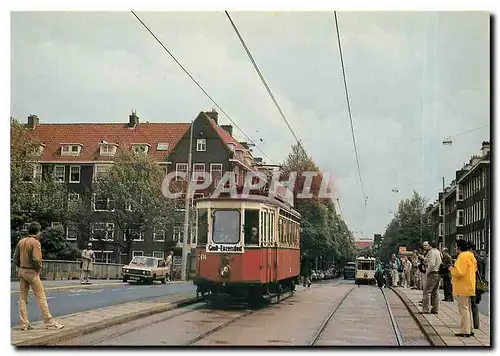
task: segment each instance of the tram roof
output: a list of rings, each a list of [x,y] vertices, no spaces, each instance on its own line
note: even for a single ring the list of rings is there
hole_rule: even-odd
[[[372,261],[371,260],[375,261],[377,259],[373,257],[357,257],[357,260],[368,260]]]
[[[250,195],[242,196],[241,194],[237,194],[235,198],[230,195],[221,195],[217,198],[207,197],[196,199],[195,202],[212,201],[245,201],[260,202],[265,203],[270,205],[274,205],[286,210],[290,211],[295,214],[301,217],[301,214],[288,204],[285,203],[277,199],[262,195]]]

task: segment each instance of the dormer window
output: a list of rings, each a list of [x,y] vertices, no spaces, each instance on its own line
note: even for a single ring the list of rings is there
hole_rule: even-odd
[[[80,153],[83,146],[82,144],[78,143],[62,143],[61,146],[61,155],[66,156],[78,156]]]
[[[113,156],[116,154],[117,146],[117,145],[112,143],[102,142],[100,145],[100,155],[103,156]]]
[[[137,144],[132,144],[132,150],[136,153],[142,153],[147,154],[149,150],[149,144],[139,143],[135,143]]]
[[[169,146],[169,143],[158,143],[157,147],[157,151],[167,151]]]

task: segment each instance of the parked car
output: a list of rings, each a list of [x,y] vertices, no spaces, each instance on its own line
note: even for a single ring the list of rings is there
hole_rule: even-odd
[[[166,283],[167,273],[167,268],[163,259],[153,257],[135,256],[130,263],[122,268],[122,272],[123,282],[135,281],[138,282],[147,282],[152,283],[155,281],[161,281],[162,285]]]

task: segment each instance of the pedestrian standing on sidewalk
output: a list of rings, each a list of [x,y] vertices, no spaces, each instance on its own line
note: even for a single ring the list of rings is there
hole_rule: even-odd
[[[52,316],[49,310],[47,299],[42,282],[39,277],[39,274],[42,269],[42,254],[40,240],[40,235],[41,228],[40,224],[36,222],[32,222],[28,228],[28,236],[20,240],[17,245],[14,253],[13,260],[15,264],[19,269],[18,275],[20,279],[20,290],[19,313],[21,324],[21,330],[25,331],[34,329],[29,322],[26,304],[30,287],[31,287],[40,307],[44,320],[47,329],[62,329],[64,325],[59,324]]]
[[[423,262],[426,268],[426,281],[423,292],[422,309],[422,314],[427,314],[429,313],[430,303],[432,307],[430,313],[434,314],[438,314],[439,306],[439,283],[440,281],[439,268],[442,262],[441,254],[437,248],[436,242],[424,243],[424,248],[428,251]]]
[[[88,242],[87,247],[87,248],[83,250],[82,255],[82,263],[81,280],[81,284],[91,284],[89,277],[92,270],[92,263],[95,262],[95,255],[92,249],[92,244]]]
[[[420,286],[420,274],[418,270],[418,266],[419,262],[418,257],[418,251],[414,249],[411,259],[412,266],[411,279],[412,280],[411,285],[412,289],[416,289],[418,290]]]
[[[411,285],[411,274],[413,266],[410,260],[406,257],[404,257],[403,264],[403,281],[402,286],[405,288],[409,288]]]
[[[448,302],[452,302],[454,301],[452,292],[452,288],[451,275],[449,272],[449,267],[452,266],[452,259],[448,252],[448,248],[443,248],[442,253],[443,257],[441,269],[441,275],[443,282],[444,297],[443,301]]]
[[[392,282],[391,286],[394,287],[398,287],[399,277],[400,262],[399,260],[394,253],[393,255],[392,253],[392,258],[390,262],[391,274],[391,278]]]
[[[167,273],[167,281],[170,282],[172,281],[172,273],[173,257],[174,253],[175,252],[171,251],[170,252],[166,259],[165,264],[165,265],[167,268],[166,275]]]
[[[471,297],[475,296],[476,282],[477,263],[473,253],[469,251],[468,243],[464,240],[456,240],[456,247],[458,256],[454,266],[449,266],[449,271],[451,272],[452,280],[453,295],[457,297],[459,314],[461,318],[460,328],[460,332],[455,334],[455,336],[462,337],[469,337],[474,335],[473,328],[473,320],[471,302]]]
[[[479,304],[481,301],[483,292],[478,289],[478,283],[481,278],[477,269],[476,272],[476,282],[475,295],[471,297],[471,307],[473,323],[473,329],[480,329],[479,314]],[[477,256],[475,244],[472,242],[468,242],[469,251],[474,254],[477,263],[479,256]]]

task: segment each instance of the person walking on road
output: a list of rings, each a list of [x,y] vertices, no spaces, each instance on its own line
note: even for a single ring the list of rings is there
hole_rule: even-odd
[[[439,268],[442,262],[441,254],[437,248],[436,242],[427,243],[426,241],[423,246],[428,252],[424,260],[424,264],[426,268],[426,282],[423,291],[422,310],[422,314],[429,314],[429,313],[430,303],[432,307],[430,313],[434,314],[438,314],[439,306],[439,283],[440,281]],[[430,294],[430,300],[428,299]]]
[[[303,287],[306,287],[306,283],[308,288],[311,286],[311,281],[309,277],[311,272],[311,268],[310,259],[305,252],[302,256],[301,260],[300,269],[301,269],[302,281]]]
[[[33,329],[28,319],[28,314],[26,304],[27,302],[29,289],[32,288],[35,296],[39,304],[44,320],[45,325],[47,329],[62,329],[64,325],[59,324],[52,316],[49,310],[47,299],[42,282],[39,277],[39,274],[42,269],[42,254],[40,240],[40,234],[41,228],[40,224],[36,222],[32,222],[28,228],[28,236],[20,240],[17,245],[14,252],[13,260],[15,264],[19,269],[18,275],[20,279],[20,290],[19,313],[21,324],[21,330],[25,331]]]
[[[169,254],[166,259],[165,264],[165,265],[167,268],[166,275],[167,273],[167,281],[170,282],[172,281],[172,272],[173,258],[174,252],[170,250]]]
[[[89,277],[92,270],[92,263],[95,262],[95,255],[92,249],[92,244],[88,242],[87,247],[87,248],[83,250],[82,255],[82,263],[81,280],[81,284],[91,284]]]
[[[469,251],[468,243],[464,240],[456,240],[456,247],[458,256],[454,266],[450,266],[449,268],[452,278],[453,295],[457,297],[458,303],[458,309],[461,319],[460,328],[460,332],[455,334],[455,336],[462,337],[469,337],[474,335],[473,328],[473,321],[471,301],[471,297],[476,295],[476,281],[477,263],[473,253]]]
[[[443,248],[442,251],[443,258],[442,260],[441,275],[443,282],[444,297],[443,301],[448,302],[452,302],[454,301],[453,297],[452,290],[451,276],[449,272],[449,267],[452,266],[452,259],[449,253],[447,248]]]
[[[375,274],[375,276],[374,276],[377,282],[378,287],[380,288],[384,287],[384,270],[381,262],[379,262],[376,269]]]

